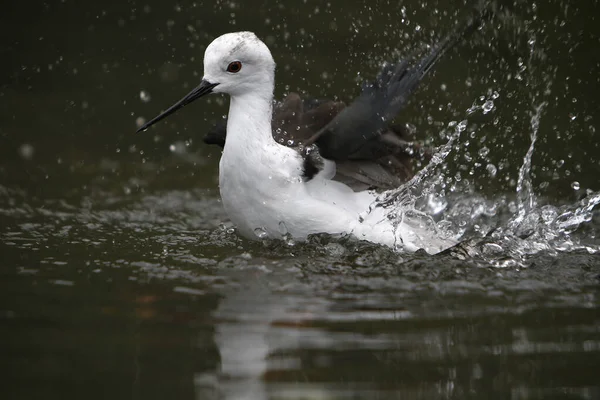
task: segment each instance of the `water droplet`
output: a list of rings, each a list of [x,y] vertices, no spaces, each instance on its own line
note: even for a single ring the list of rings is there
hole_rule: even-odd
[[[33,146],[27,143],[23,143],[19,148],[19,153],[22,158],[26,160],[31,160],[34,154],[35,150]]]
[[[442,196],[432,194],[428,196],[427,202],[428,210],[432,215],[439,214],[447,208],[448,204],[447,200]]]
[[[147,103],[151,100],[151,96],[150,95],[147,91],[143,90],[141,90],[139,94],[140,98],[142,102]]]
[[[481,158],[485,157],[489,154],[490,150],[490,149],[486,147],[482,147],[479,151],[478,153]]]
[[[483,114],[486,114],[493,110],[494,106],[494,102],[492,100],[488,100],[483,104],[482,108]]]
[[[541,212],[541,217],[544,222],[544,223],[548,224],[555,220],[555,219],[558,215],[558,213],[555,207],[548,205],[542,207]]]
[[[497,169],[495,165],[493,164],[487,164],[486,169],[488,173],[491,177],[495,177],[497,173]]]
[[[169,146],[169,150],[174,153],[180,155],[186,154],[187,152],[187,146],[186,142],[182,141],[177,141],[170,145]]]
[[[571,183],[571,187],[575,190],[580,190],[580,183],[578,181],[574,181]]]
[[[260,227],[259,228],[255,228],[254,231],[255,234],[259,239],[263,240],[268,238],[268,234],[264,228]]]
[[[496,256],[502,254],[504,250],[501,246],[495,243],[487,243],[483,245],[481,249],[483,254],[485,255],[492,256]]]
[[[289,233],[286,233],[282,238],[285,244],[290,247],[295,245],[296,244],[292,237],[293,236]]]
[[[284,221],[280,221],[278,225],[279,227],[279,231],[282,235],[286,235],[288,232],[287,226],[286,225]]]

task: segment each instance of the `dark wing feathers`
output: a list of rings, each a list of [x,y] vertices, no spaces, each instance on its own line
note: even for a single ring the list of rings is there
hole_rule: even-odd
[[[423,78],[443,55],[460,40],[477,29],[486,11],[479,12],[440,42],[425,56],[419,60],[415,61],[413,56],[395,65],[388,64],[384,66],[375,80],[371,83],[363,86],[363,91],[359,97],[340,113],[324,128],[309,139],[308,143],[316,142],[323,157],[336,161],[358,159],[362,157],[364,147],[374,141],[378,141],[387,130],[390,123],[398,114],[405,105],[407,100]]]

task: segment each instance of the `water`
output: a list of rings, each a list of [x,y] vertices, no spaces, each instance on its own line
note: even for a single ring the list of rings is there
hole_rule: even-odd
[[[451,28],[456,6],[439,2],[379,3],[306,3],[297,9],[259,4],[145,1],[120,5],[49,3],[39,9],[17,4],[1,15],[0,146],[0,335],[2,342],[3,398],[136,398],[255,399],[355,398],[360,399],[430,398],[599,399],[600,307],[598,145],[595,139],[598,69],[596,4],[546,3],[544,7],[517,3],[515,13],[452,53],[418,92],[401,118],[415,126],[418,136],[439,149],[433,162],[399,193],[384,199],[389,208],[398,202],[413,207],[409,217],[444,236],[460,237],[461,243],[437,255],[407,254],[348,238],[312,237],[308,243],[240,240],[221,207],[216,182],[219,151],[202,145],[201,136],[227,109],[217,96],[144,135],[133,135],[138,123],[186,92],[199,79],[201,54],[211,39],[226,30],[253,29],[270,44],[277,62],[278,96],[289,89],[348,100],[389,54],[403,54]]]
[[[542,103],[533,110],[531,117],[531,142],[518,173],[515,199],[511,201],[504,199],[485,199],[470,188],[468,182],[462,183],[458,175],[452,176],[444,172],[444,163],[449,154],[457,148],[461,133],[466,129],[467,121],[453,122],[449,126],[453,131],[447,143],[437,150],[429,164],[403,186],[396,190],[386,192],[379,197],[372,207],[384,207],[387,215],[394,223],[401,241],[395,250],[400,251],[415,244],[432,254],[450,247],[454,244],[481,241],[484,245],[483,251],[478,253],[471,247],[470,258],[482,257],[493,266],[510,264],[524,266],[529,256],[546,250],[553,253],[584,250],[591,254],[600,252],[599,242],[595,234],[584,237],[573,235],[583,223],[592,223],[596,207],[600,202],[600,192],[588,191],[586,197],[574,204],[558,207],[549,204],[537,207],[537,197],[532,187],[531,172],[533,156],[543,109],[546,103]],[[478,154],[484,157],[490,152],[485,146]],[[503,216],[498,212],[501,208],[507,208]],[[402,233],[408,229],[412,231],[410,236]],[[488,257],[493,246],[493,260]],[[483,115],[489,112],[482,106]],[[472,106],[467,113],[475,112]]]

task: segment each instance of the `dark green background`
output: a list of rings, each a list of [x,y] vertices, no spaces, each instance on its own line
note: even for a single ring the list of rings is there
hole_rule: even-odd
[[[278,98],[288,91],[301,91],[316,97],[338,97],[347,102],[359,92],[359,83],[374,76],[380,63],[422,48],[447,32],[469,12],[464,5],[433,2],[311,2],[291,4],[268,2],[177,2],[113,2],[76,3],[53,1],[41,3],[16,2],[1,15],[0,126],[1,176],[3,181],[19,187],[43,186],[48,195],[83,169],[93,169],[102,159],[119,160],[138,170],[141,160],[168,163],[169,145],[178,140],[192,140],[192,149],[215,159],[192,180],[176,187],[213,187],[217,155],[199,143],[209,123],[227,112],[227,107],[215,99],[197,104],[145,134],[134,135],[136,117],[150,118],[183,95],[201,79],[203,50],[214,37],[232,30],[252,30],[267,41],[278,64],[276,93]],[[482,192],[514,191],[505,180],[514,178],[529,143],[529,112],[544,101],[548,103],[544,110],[534,161],[534,184],[549,183],[538,190],[538,194],[565,197],[571,195],[570,183],[577,179],[583,188],[597,190],[600,150],[594,136],[599,112],[596,89],[600,62],[596,2],[575,3],[550,1],[533,8],[527,4],[513,5],[511,15],[494,21],[442,61],[399,119],[417,125],[421,138],[434,138],[437,145],[440,126],[465,118],[467,108],[482,95],[495,90],[500,94],[494,115],[488,115],[475,140],[470,140],[468,151],[476,156],[482,139],[491,150],[490,162],[506,165],[506,171],[490,182],[485,180]],[[35,157],[25,164],[20,161],[18,149],[24,142],[35,147]],[[148,91],[152,99],[146,104],[140,100],[140,90]],[[466,164],[464,159],[456,159],[454,165]],[[564,159],[564,165],[557,169],[556,161]],[[527,42],[534,38],[533,53]],[[516,80],[520,62],[524,68]]]

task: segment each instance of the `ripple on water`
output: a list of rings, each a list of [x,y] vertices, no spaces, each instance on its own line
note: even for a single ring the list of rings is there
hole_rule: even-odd
[[[350,237],[336,238],[318,234],[292,247],[282,241],[249,242],[239,238],[228,224],[217,199],[196,193],[165,192],[94,207],[67,207],[58,203],[22,203],[17,213],[3,207],[2,256],[16,272],[3,275],[4,292],[26,299],[0,315],[6,321],[50,321],[60,328],[60,337],[38,325],[50,354],[71,354],[65,348],[66,340],[88,371],[95,371],[114,347],[111,337],[124,344],[132,340],[151,359],[164,360],[160,348],[177,355],[178,365],[195,365],[190,358],[203,360],[202,369],[193,371],[198,392],[216,387],[225,392],[235,392],[237,387],[266,387],[272,393],[292,387],[304,396],[311,391],[308,382],[350,382],[366,385],[365,394],[381,387],[406,390],[412,385],[403,378],[414,374],[429,387],[444,382],[466,390],[470,379],[503,388],[530,384],[510,367],[526,356],[530,366],[543,375],[560,362],[593,364],[600,350],[598,331],[591,317],[600,306],[596,291],[600,266],[595,257],[585,252],[551,253],[541,251],[531,255],[524,266],[493,267],[486,257],[498,259],[508,244],[494,239],[488,243],[466,242],[434,257],[422,253],[404,254]],[[46,376],[49,370],[32,365],[20,376]],[[179,379],[186,373],[172,366],[161,370],[162,381],[172,373]],[[439,397],[440,391],[415,389],[416,393]],[[328,395],[339,392],[325,384],[317,386]],[[137,362],[146,371],[152,366],[141,356]],[[510,377],[499,381],[498,368]],[[364,370],[377,372],[365,379]]]

